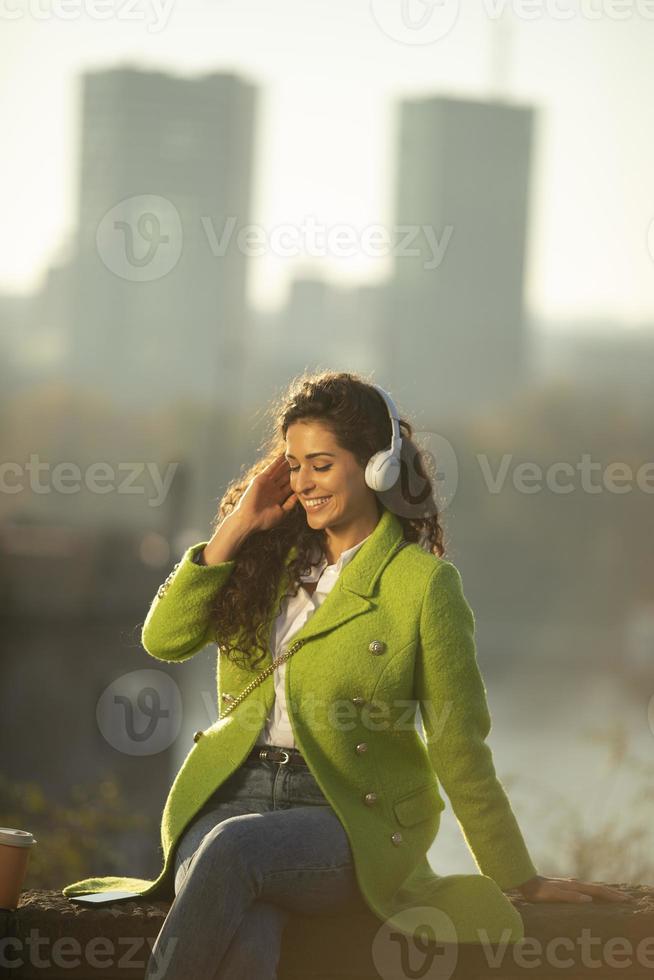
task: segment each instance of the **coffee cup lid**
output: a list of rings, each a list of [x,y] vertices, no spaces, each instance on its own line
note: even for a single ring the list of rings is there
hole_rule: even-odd
[[[22,847],[29,847],[37,843],[33,836],[30,832],[12,828],[0,827],[0,844],[3,844]]]

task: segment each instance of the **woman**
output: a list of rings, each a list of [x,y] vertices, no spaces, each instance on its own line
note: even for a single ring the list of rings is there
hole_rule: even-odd
[[[430,907],[446,919],[457,942],[517,940],[523,937],[522,919],[503,891],[516,887],[530,901],[628,900],[628,896],[602,885],[540,876],[534,867],[485,742],[490,726],[484,686],[476,664],[473,617],[456,568],[444,558],[443,534],[428,475],[418,466],[428,491],[409,507],[400,498],[400,459],[405,461],[412,431],[383,390],[352,374],[327,372],[299,379],[279,406],[267,454],[222,497],[211,541],[190,547],[155,597],[143,627],[142,644],[153,657],[181,663],[213,641],[218,644],[219,720],[199,734],[171,789],[162,818],[163,870],[155,883],[136,879],[89,879],[63,890],[68,895],[119,887],[149,896],[174,877],[174,900],[152,953],[146,976],[178,980],[205,977],[262,980],[275,977],[283,928],[290,914],[371,910],[382,920],[411,933],[412,915]],[[424,857],[437,832],[443,806],[438,781],[447,793],[482,874],[438,876]],[[424,737],[416,729],[415,707],[419,708]]]

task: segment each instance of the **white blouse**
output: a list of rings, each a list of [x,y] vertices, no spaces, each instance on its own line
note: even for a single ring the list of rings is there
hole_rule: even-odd
[[[274,658],[281,656],[287,649],[293,637],[322,603],[335,584],[342,569],[354,556],[370,535],[342,553],[336,563],[328,565],[326,555],[313,563],[309,572],[300,576],[301,581],[318,582],[312,595],[300,585],[297,596],[285,597],[271,633],[271,651]],[[275,698],[266,723],[259,734],[256,745],[265,744],[298,749],[289,721],[285,693],[285,673],[287,660],[274,669],[273,675],[275,690]]]

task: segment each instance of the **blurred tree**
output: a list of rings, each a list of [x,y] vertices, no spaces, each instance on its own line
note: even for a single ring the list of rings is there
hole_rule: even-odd
[[[131,834],[153,833],[153,839],[158,841],[158,829],[151,818],[133,811],[132,803],[123,794],[114,777],[105,778],[96,786],[71,785],[68,801],[63,804],[50,803],[37,783],[10,781],[0,773],[0,810],[3,826],[26,830],[32,833],[38,842],[31,851],[24,888],[46,888],[59,889],[75,880],[94,875],[120,875],[128,873],[129,862],[121,845]]]

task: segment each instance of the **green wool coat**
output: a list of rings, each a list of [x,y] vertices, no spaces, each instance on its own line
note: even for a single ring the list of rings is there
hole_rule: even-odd
[[[537,874],[485,740],[491,728],[485,688],[476,660],[474,616],[463,592],[460,573],[452,563],[404,541],[401,522],[385,508],[372,534],[346,566],[323,602],[293,637],[294,654],[286,663],[286,695],[292,731],[313,775],[349,836],[359,888],[372,913],[409,935],[420,921],[424,908],[438,910],[434,922],[451,921],[457,942],[516,942],[525,936],[521,916],[504,892]],[[239,767],[254,746],[275,699],[272,673],[228,714],[221,716],[193,743],[170,788],[161,819],[162,870],[155,880],[116,877],[88,878],[62,888],[66,897],[113,889],[126,889],[142,897],[171,898],[175,848],[181,834],[211,794]],[[211,602],[231,576],[236,560],[203,567],[191,561],[206,541],[188,548],[154,598],[142,628],[142,643],[148,653],[159,660],[181,663],[215,641],[208,621]],[[443,787],[481,874],[437,875],[425,857],[436,836],[444,803],[439,788]],[[229,703],[272,659],[272,654],[252,673],[217,652],[218,706]],[[286,571],[279,581],[278,599],[290,582]],[[288,553],[286,564],[298,553],[295,545]],[[423,731],[416,724],[419,705]],[[270,610],[270,629],[278,608]]]

